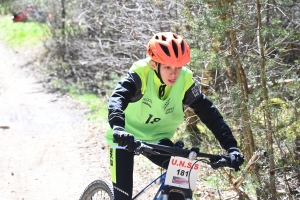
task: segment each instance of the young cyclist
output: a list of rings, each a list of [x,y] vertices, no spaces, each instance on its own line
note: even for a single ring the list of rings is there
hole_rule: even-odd
[[[109,113],[108,118],[111,129],[106,132],[106,139],[109,145],[127,146],[130,151],[119,149],[110,148],[110,163],[111,175],[114,188],[115,200],[131,200],[132,198],[134,155],[133,151],[136,149],[135,139],[149,142],[157,142],[160,144],[173,146],[171,139],[175,132],[177,127],[182,121],[184,116],[183,105],[186,105],[193,109],[204,124],[209,128],[221,145],[228,153],[231,159],[233,168],[238,171],[244,160],[242,155],[237,147],[237,142],[232,134],[231,130],[225,122],[217,109],[212,103],[200,90],[193,80],[193,73],[184,66],[190,61],[190,48],[184,39],[180,36],[174,33],[168,32],[162,32],[154,35],[150,40],[147,46],[147,52],[148,58],[135,62],[128,72],[127,77],[118,83],[109,100],[108,109]],[[152,156],[148,158],[154,163],[164,168],[168,167],[167,157],[163,156]],[[171,200],[179,198],[177,193],[177,197],[170,197]]]

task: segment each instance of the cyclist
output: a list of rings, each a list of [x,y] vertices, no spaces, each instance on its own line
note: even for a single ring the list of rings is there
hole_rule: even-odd
[[[193,73],[183,66],[190,62],[190,49],[184,38],[177,34],[170,32],[162,32],[154,35],[150,40],[147,46],[147,58],[138,61],[133,64],[125,78],[118,83],[109,100],[108,109],[108,118],[111,129],[106,132],[106,140],[109,145],[127,146],[128,150],[110,148],[110,167],[115,197],[116,200],[132,200],[134,152],[136,148],[135,139],[142,140],[148,142],[157,142],[160,144],[173,146],[171,139],[184,116],[183,105],[186,105],[193,109],[201,120],[212,132],[223,148],[227,151],[231,158],[232,165],[237,171],[244,161],[243,156],[237,147],[237,143],[229,127],[224,121],[218,110],[212,103],[200,90],[193,80]],[[168,157],[162,156],[151,156],[147,157],[154,163],[164,168],[168,168]],[[176,194],[172,199],[177,199]]]

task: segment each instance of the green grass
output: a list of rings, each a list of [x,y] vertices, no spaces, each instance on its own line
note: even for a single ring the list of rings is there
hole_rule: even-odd
[[[13,23],[11,16],[0,16],[0,39],[5,41],[9,46],[14,47],[28,47],[36,45],[41,44],[41,42],[50,37],[49,33],[49,29],[47,25],[34,22],[18,23]]]
[[[92,120],[96,120],[100,122],[101,126],[108,126],[107,118],[108,112],[107,106],[107,102],[96,95],[94,94],[90,94],[86,93],[88,94],[77,95],[75,93],[75,99],[83,103],[88,106],[88,107],[91,111],[91,113],[87,115],[88,118]]]
[[[77,88],[79,87],[75,85],[66,84],[60,80],[56,78],[51,84],[58,88],[62,91],[69,93],[73,98],[87,106],[89,110],[87,117],[89,120],[93,120],[98,121],[100,126],[103,127],[109,127],[107,115],[108,117],[108,112],[107,105],[108,107],[108,102],[106,99],[102,98],[95,94],[91,93],[87,91],[85,92]]]

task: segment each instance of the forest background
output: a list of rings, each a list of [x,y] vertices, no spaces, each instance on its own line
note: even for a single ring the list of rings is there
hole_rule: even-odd
[[[48,88],[55,91],[77,94],[92,94],[106,103],[109,96],[117,81],[124,77],[133,62],[146,57],[145,48],[152,35],[157,32],[172,31],[184,36],[191,48],[191,62],[186,66],[194,72],[195,81],[218,108],[232,129],[246,158],[246,162],[241,173],[225,170],[221,177],[214,177],[220,181],[227,181],[240,199],[250,199],[253,195],[258,199],[296,199],[300,197],[300,122],[299,115],[300,35],[300,3],[295,0],[258,0],[254,1],[238,0],[167,0],[163,1],[153,0],[53,0],[11,1],[1,0],[1,16],[8,16],[25,8],[30,2],[36,6],[42,20],[38,20],[32,17],[31,21],[38,21],[45,31],[43,37],[43,50],[40,57],[41,69]],[[187,108],[185,120],[178,129],[175,139],[182,139],[189,145],[199,145],[203,151],[214,153],[224,153],[219,144],[192,111]],[[13,48],[18,44],[12,44]]]

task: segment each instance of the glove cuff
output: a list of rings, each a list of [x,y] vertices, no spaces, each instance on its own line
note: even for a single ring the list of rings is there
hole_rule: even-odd
[[[241,152],[240,151],[240,149],[236,147],[232,147],[228,149],[227,152],[228,153],[235,151]]]
[[[114,125],[113,130],[121,131],[125,131],[125,129],[123,127],[119,126],[115,126]]]

